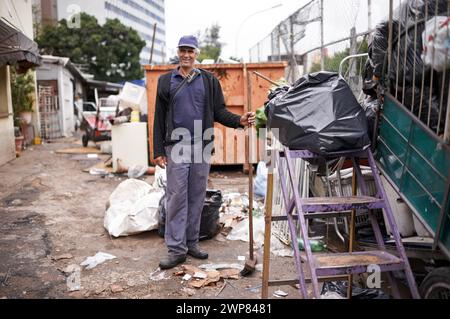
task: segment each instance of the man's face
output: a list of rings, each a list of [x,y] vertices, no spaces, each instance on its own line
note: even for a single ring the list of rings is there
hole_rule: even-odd
[[[197,58],[197,54],[195,49],[188,47],[180,47],[178,50],[178,55],[180,62],[180,66],[183,67],[188,68],[192,68],[194,65]]]

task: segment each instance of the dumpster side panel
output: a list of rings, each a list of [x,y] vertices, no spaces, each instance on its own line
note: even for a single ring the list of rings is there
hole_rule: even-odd
[[[391,96],[386,95],[380,126],[380,133],[377,148],[377,155],[381,168],[384,172],[395,185],[400,194],[413,210],[418,218],[423,221],[430,232],[435,236],[441,215],[443,209],[444,217],[440,237],[442,247],[450,252],[450,208],[448,194],[445,193],[450,179],[450,147],[444,144],[419,121],[402,106],[397,103]]]
[[[284,78],[286,63],[266,63],[264,64],[230,64],[202,65],[196,66],[213,73],[220,81],[224,94],[226,106],[232,112],[241,116],[250,109],[254,111],[263,106],[267,99],[268,92],[271,86],[270,83],[256,76],[252,72],[257,71],[275,81]],[[245,164],[245,132],[224,127],[220,123],[215,123],[215,155],[213,159],[213,165],[240,165]],[[146,66],[148,109],[150,157],[153,162],[153,126],[157,86],[158,79],[161,75],[174,69],[177,65],[164,65],[162,66]],[[255,140],[255,150],[259,151],[259,143]],[[251,90],[247,90],[249,82],[251,83]],[[247,92],[251,92],[250,98]],[[249,76],[250,81],[246,81]],[[257,159],[259,162],[259,155]]]

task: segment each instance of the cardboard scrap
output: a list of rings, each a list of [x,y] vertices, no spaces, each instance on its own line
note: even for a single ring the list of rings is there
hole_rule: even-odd
[[[238,280],[240,277],[240,271],[236,269],[225,269],[219,271],[220,273],[221,278],[226,279],[233,279]]]
[[[214,270],[209,270],[205,271],[198,268],[194,266],[187,265],[183,265],[183,273],[178,273],[180,276],[184,274],[183,280],[188,282],[189,287],[198,289],[215,284],[223,279],[239,279],[239,270],[235,269],[225,269],[220,271]]]

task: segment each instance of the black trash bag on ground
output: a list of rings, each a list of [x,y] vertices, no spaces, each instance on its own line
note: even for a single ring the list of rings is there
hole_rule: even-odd
[[[271,95],[272,99],[266,104],[266,111],[269,129],[279,129],[279,139],[282,144],[293,150],[308,150],[315,153],[324,155],[337,152],[363,149],[370,145],[370,141],[367,135],[368,126],[366,117],[363,110],[345,80],[336,73],[326,72],[320,72],[304,76],[295,83],[288,91],[282,89],[276,94]]]
[[[390,299],[390,297],[380,289],[364,289],[354,286],[352,288],[352,299]],[[324,295],[329,292],[333,292],[339,295],[344,298],[347,298],[348,288],[348,282],[337,281],[339,282],[328,282],[324,283],[322,290],[321,295]]]
[[[222,193],[217,190],[207,190],[207,192],[203,209],[201,219],[200,234],[199,238],[201,241],[211,239],[217,235],[220,230],[219,222],[220,216],[220,208],[223,202]],[[164,194],[159,203],[158,214],[158,235],[164,239],[165,233],[166,207],[167,200],[166,194]]]
[[[217,235],[220,230],[219,222],[220,216],[220,209],[223,202],[222,193],[218,190],[208,190],[207,193],[204,206],[202,213],[200,231],[200,240],[206,240],[211,239]]]

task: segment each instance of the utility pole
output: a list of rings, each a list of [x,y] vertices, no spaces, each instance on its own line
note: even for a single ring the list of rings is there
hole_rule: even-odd
[[[153,32],[152,44],[151,49],[149,64],[152,64],[153,60],[154,45],[155,41],[157,27],[157,23],[154,23]]]
[[[325,63],[324,46],[324,0],[320,0],[320,13],[321,19],[320,17],[321,29],[321,70],[324,71],[325,67]]]
[[[368,30],[371,30],[372,28],[372,2],[371,0],[367,0],[368,4]]]

